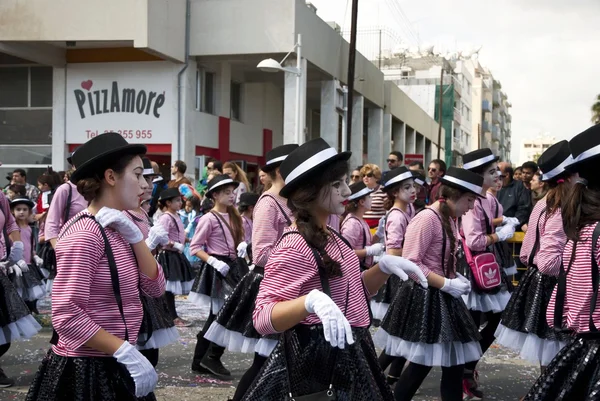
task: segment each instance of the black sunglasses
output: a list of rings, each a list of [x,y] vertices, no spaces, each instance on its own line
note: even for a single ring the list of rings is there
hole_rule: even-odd
[[[429,168],[428,171],[435,172],[438,170],[435,168]]]
[[[360,175],[351,175],[351,178],[354,179],[359,179],[360,177]]]
[[[400,160],[394,159],[387,159],[387,161],[386,159],[387,163],[395,163],[399,161]]]

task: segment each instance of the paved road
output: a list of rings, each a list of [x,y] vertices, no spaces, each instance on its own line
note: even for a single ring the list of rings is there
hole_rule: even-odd
[[[159,401],[210,401],[225,400],[232,395],[237,382],[252,362],[252,355],[225,353],[223,360],[225,365],[230,368],[234,377],[234,382],[223,382],[208,376],[198,375],[191,372],[190,367],[195,341],[195,336],[202,326],[206,313],[192,306],[183,299],[178,301],[178,310],[183,317],[194,321],[194,325],[188,328],[180,329],[180,341],[162,350],[158,367],[159,377],[159,386],[156,393]],[[524,395],[538,374],[540,369],[517,358],[515,354],[504,349],[493,347],[479,365],[481,386],[486,393],[485,400],[497,400],[508,401],[517,400]],[[15,387],[0,391],[0,400],[23,400],[40,361],[47,351],[51,333],[47,327],[32,340],[14,343],[10,350],[2,359],[2,366],[7,374],[16,379],[17,383]],[[440,370],[434,369],[421,388],[421,393],[413,399],[416,401],[431,401],[439,399],[439,390]],[[42,320],[47,321],[48,304],[41,304]]]

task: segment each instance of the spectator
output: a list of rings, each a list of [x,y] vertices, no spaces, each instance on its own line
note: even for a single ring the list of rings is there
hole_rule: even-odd
[[[429,185],[425,182],[421,185],[415,181],[415,185],[417,192],[417,198],[415,202],[415,209],[419,210],[423,208],[426,204]],[[424,177],[425,176],[424,172],[424,168],[423,164],[419,161],[414,161],[409,164],[409,170],[413,171]]]
[[[25,198],[26,196],[26,190],[24,185],[16,184],[11,184],[7,187],[6,191],[6,195],[9,200],[12,200],[16,198]]]
[[[513,180],[517,181],[521,181],[522,179],[522,167],[518,166],[520,167],[518,167],[514,169]]]
[[[240,201],[241,194],[250,191],[250,185],[248,180],[246,174],[242,168],[238,166],[235,162],[226,162],[222,168],[223,174],[228,175],[231,179],[240,183],[234,191],[236,198],[235,204],[238,205]]]
[[[360,166],[353,170],[352,169],[351,176],[350,185],[355,184],[359,182],[361,182]]]
[[[380,219],[385,216],[384,202],[387,197],[380,186],[382,175],[380,168],[374,164],[366,164],[360,169],[361,176],[366,186],[370,189],[374,189],[375,191],[371,193],[371,198],[372,202],[370,211],[365,211],[363,218],[370,228],[377,228]]]
[[[427,205],[431,205],[438,200],[438,192],[441,185],[440,178],[444,176],[446,172],[447,168],[445,162],[439,159],[435,159],[429,163],[428,174],[430,180],[429,187],[427,195]]]
[[[530,191],[518,181],[513,180],[514,171],[510,165],[503,161],[499,165],[503,182],[503,187],[498,193],[497,199],[503,207],[505,217],[515,217],[519,220],[520,224],[516,229],[526,231],[530,213],[531,213],[531,198]]]
[[[263,192],[268,190],[271,186],[272,185],[272,181],[269,175],[261,169],[259,171],[259,181],[260,183],[255,192],[261,196]]]
[[[180,184],[185,184],[192,185],[191,181],[187,178],[184,175],[187,169],[186,163],[178,159],[171,168],[171,173],[175,178],[168,183],[168,188],[178,188]]]
[[[401,152],[397,151],[391,151],[386,161],[388,165],[388,171],[383,172],[383,176],[382,183],[386,181],[385,177],[388,172],[394,169],[403,165],[404,165],[403,160],[403,155]]]
[[[38,199],[40,193],[38,189],[33,185],[27,183],[26,178],[26,171],[23,169],[14,169],[12,176],[12,184],[24,185],[26,189],[26,196],[35,203]]]
[[[223,165],[221,161],[214,159],[212,159],[208,162],[207,167],[207,173],[209,174],[213,173],[215,176],[218,175],[222,174],[223,169]]]
[[[538,165],[534,162],[532,161],[528,161],[522,165],[522,179],[523,183],[527,189],[531,190],[531,182],[533,178],[533,176],[537,173],[538,169]]]
[[[541,171],[538,171],[534,176],[531,182],[531,189],[532,207],[541,199],[545,197],[549,190],[548,183],[541,180],[542,176]]]

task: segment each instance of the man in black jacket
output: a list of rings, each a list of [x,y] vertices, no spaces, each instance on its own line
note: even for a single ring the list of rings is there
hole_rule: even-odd
[[[529,218],[532,209],[531,196],[530,190],[525,187],[522,182],[513,180],[513,169],[507,162],[500,162],[499,166],[501,173],[501,177],[503,180],[503,188],[498,192],[497,197],[502,206],[504,211],[503,215],[507,217],[515,217],[520,221],[520,226],[515,227],[517,231],[521,230],[526,231]]]

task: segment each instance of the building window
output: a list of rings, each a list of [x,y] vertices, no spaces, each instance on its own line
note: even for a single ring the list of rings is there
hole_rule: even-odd
[[[202,68],[199,68],[196,73],[196,97],[195,104],[196,110],[211,114],[215,114],[215,73],[206,71]]]
[[[532,144],[524,144],[524,148],[531,148],[532,146]]]
[[[242,93],[242,85],[239,83],[231,82],[231,119],[237,121],[241,121],[241,115]]]
[[[0,108],[52,108],[52,67],[6,67],[0,66]]]

